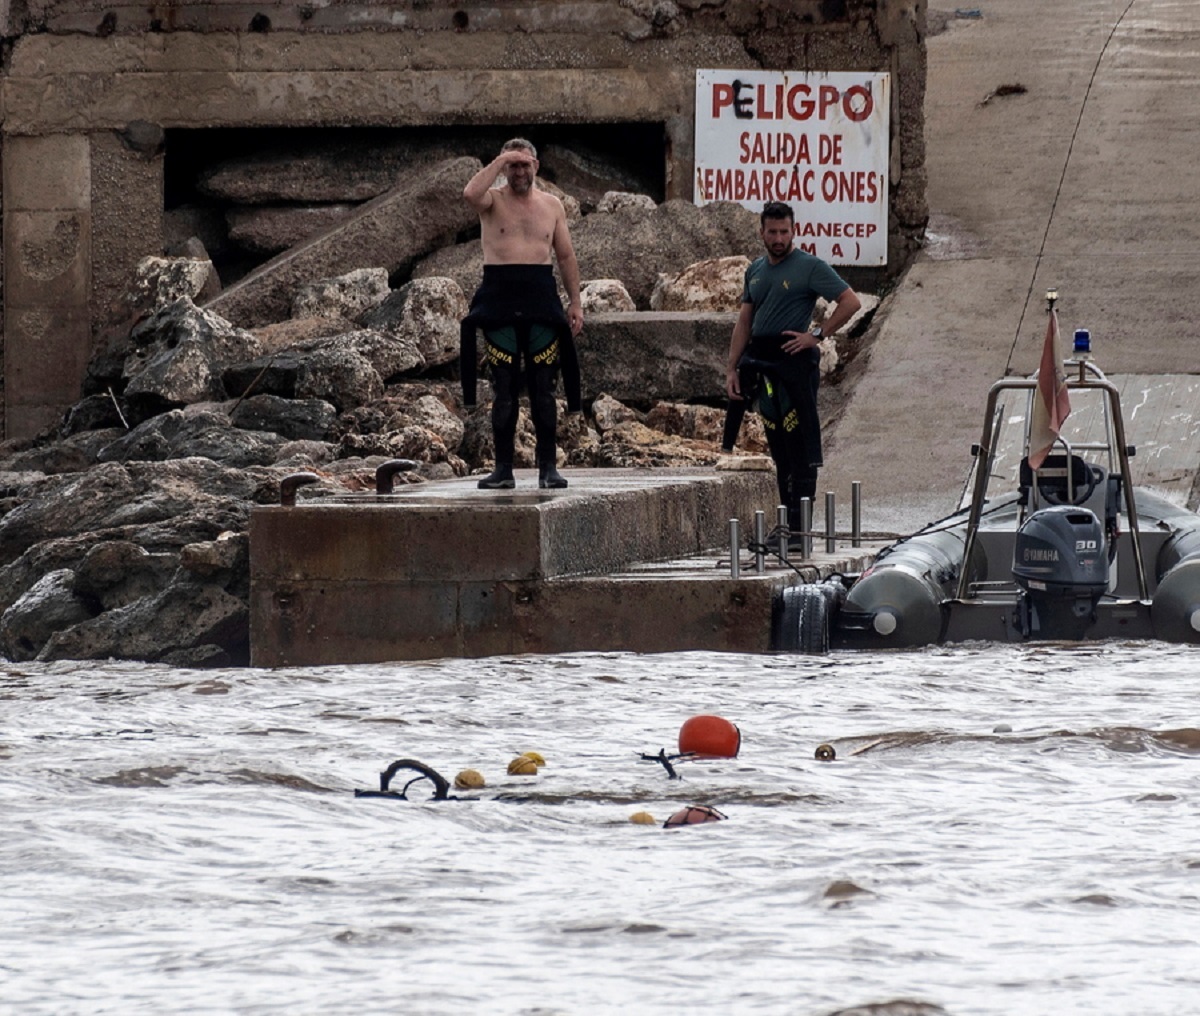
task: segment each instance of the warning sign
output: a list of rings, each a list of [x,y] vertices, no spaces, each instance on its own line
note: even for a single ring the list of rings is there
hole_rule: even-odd
[[[881,266],[887,263],[888,177],[890,122],[890,75],[885,73],[698,70],[696,79],[695,204],[731,200],[759,213],[766,201],[784,201],[793,207],[798,227],[797,246],[835,265]]]

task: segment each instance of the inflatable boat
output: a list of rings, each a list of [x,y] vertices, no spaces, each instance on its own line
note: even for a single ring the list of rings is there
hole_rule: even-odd
[[[969,500],[954,514],[883,550],[860,576],[787,588],[775,601],[771,640],[778,651],[823,652],[830,648],[889,649],[974,640],[1087,640],[1126,638],[1200,643],[1200,516],[1133,482],[1130,461],[1136,450],[1127,444],[1119,392],[1092,360],[1085,332],[1083,342],[1063,365],[1063,378],[1073,411],[1092,402],[1088,439],[1058,437],[1036,469],[1030,466],[1030,424],[1038,377],[1002,379],[989,390],[980,442],[974,446]],[[997,493],[997,447],[1008,404],[1025,401],[1020,467]]]

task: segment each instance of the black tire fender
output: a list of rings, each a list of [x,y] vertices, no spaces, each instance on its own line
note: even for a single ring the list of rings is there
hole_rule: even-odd
[[[785,588],[776,599],[773,622],[772,646],[776,651],[820,655],[828,653],[833,619],[840,601],[835,589],[823,583],[797,585]]]

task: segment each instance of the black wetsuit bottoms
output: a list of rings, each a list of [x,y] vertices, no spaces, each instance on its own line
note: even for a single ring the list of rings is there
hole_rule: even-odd
[[[556,379],[562,361],[569,410],[578,410],[580,402],[578,360],[550,265],[485,265],[482,284],[474,296],[468,316],[463,320],[461,365],[465,403],[469,406],[475,403],[475,328],[484,331],[485,353],[493,381],[494,399],[491,414],[497,462],[512,464],[521,388],[528,387],[539,462],[554,462],[557,424]]]
[[[536,437],[536,455],[538,463],[555,462],[557,408],[555,393],[559,359],[559,343],[555,332],[543,325],[526,323],[495,330],[485,330],[486,352],[494,387],[494,397],[491,412],[496,462],[512,464],[514,458],[515,436],[519,414],[519,396],[524,383],[528,387],[531,415]]]
[[[757,393],[757,407],[762,417],[769,449],[776,466],[780,502],[789,508],[789,525],[799,528],[799,502],[805,497],[815,500],[818,469],[823,463],[817,397],[820,380],[820,352],[816,349],[808,349],[796,354],[783,353],[780,348],[787,337],[779,335],[753,336],[739,364],[740,373]]]

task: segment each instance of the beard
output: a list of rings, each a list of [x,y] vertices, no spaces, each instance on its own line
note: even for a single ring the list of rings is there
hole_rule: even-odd
[[[533,177],[515,177],[508,180],[510,188],[515,194],[522,195],[529,193],[533,186]]]

